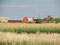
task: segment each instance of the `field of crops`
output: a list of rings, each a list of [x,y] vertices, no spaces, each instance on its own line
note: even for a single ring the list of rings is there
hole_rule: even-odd
[[[51,34],[45,34],[47,33],[39,34],[28,34],[24,33],[20,34],[12,33],[8,33],[0,32],[0,45],[60,45],[60,34],[55,34],[57,33]]]
[[[0,23],[0,31],[3,32],[10,32],[23,33],[24,32],[29,34],[30,33],[38,33],[36,32],[43,33],[60,33],[60,24],[31,24],[19,23]]]
[[[53,23],[45,24],[36,24],[22,23],[0,23],[0,45],[60,45],[60,24],[51,24]]]

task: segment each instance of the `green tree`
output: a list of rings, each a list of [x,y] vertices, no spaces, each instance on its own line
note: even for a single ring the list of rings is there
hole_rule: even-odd
[[[47,17],[50,18],[50,21],[53,21],[54,18],[50,16]]]
[[[42,23],[42,20],[40,19],[36,19],[38,20],[34,23]]]
[[[55,19],[57,24],[58,23],[60,22],[60,18],[57,18]]]

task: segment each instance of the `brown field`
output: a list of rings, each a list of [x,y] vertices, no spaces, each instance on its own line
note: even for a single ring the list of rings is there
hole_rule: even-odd
[[[0,28],[14,28],[25,27],[32,27],[30,28],[37,27],[60,27],[60,24],[48,23],[50,24],[35,24],[23,23],[0,23]]]

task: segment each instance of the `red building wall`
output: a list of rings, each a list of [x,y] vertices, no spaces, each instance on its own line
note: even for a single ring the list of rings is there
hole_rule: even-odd
[[[28,22],[28,18],[25,16],[22,21],[23,22]]]
[[[8,20],[8,23],[14,23],[23,22],[21,20]]]

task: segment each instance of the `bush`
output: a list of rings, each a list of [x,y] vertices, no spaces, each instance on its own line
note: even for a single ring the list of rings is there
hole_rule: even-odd
[[[42,23],[42,20],[40,19],[36,19],[38,20],[34,23]]]
[[[33,22],[29,22],[27,23],[31,23]]]
[[[55,19],[57,24],[58,23],[60,22],[60,18],[57,18]]]

